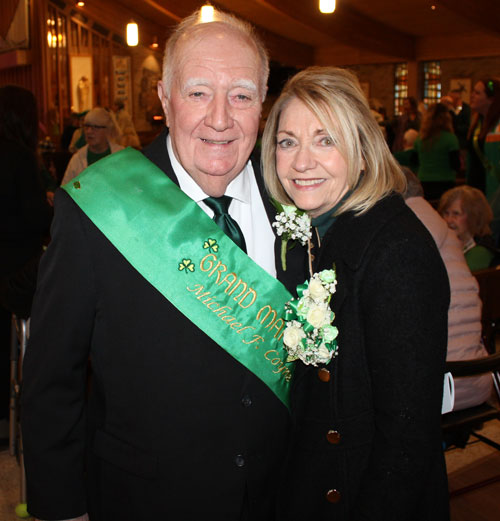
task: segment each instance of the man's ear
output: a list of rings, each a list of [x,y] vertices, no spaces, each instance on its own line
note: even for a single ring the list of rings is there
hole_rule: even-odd
[[[169,126],[168,109],[168,100],[164,86],[162,81],[158,81],[157,88],[158,96],[159,98],[164,112],[166,125],[167,127]]]

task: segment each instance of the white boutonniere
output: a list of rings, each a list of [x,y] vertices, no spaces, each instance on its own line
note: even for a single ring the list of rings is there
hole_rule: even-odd
[[[297,287],[299,298],[290,300],[285,306],[285,314],[286,326],[283,338],[284,346],[288,353],[287,361],[301,360],[306,365],[328,364],[332,358],[338,354],[338,347],[336,339],[338,335],[338,329],[332,325],[334,314],[330,308],[330,300],[336,289],[336,273],[335,268],[314,274],[310,280]]]
[[[275,221],[272,225],[276,230],[277,235],[281,237],[281,259],[283,270],[286,271],[286,254],[288,250],[294,247],[295,241],[299,241],[304,246],[311,237],[311,219],[307,213],[291,205],[283,205],[273,200],[273,204],[279,212],[276,216]]]

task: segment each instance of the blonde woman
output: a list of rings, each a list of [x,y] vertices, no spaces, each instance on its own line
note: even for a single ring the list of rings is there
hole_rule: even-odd
[[[265,181],[272,196],[282,203],[295,205],[312,216],[314,248],[310,249],[313,273],[336,267],[337,287],[329,305],[335,314],[333,325],[338,328],[338,355],[327,364],[307,365],[297,360],[291,397],[294,429],[278,507],[279,521],[328,520],[448,520],[447,479],[441,443],[440,419],[444,365],[446,355],[449,288],[446,272],[432,237],[402,200],[405,178],[392,157],[355,77],[347,71],[330,67],[305,69],[290,80],[269,115],[263,138],[263,164]]]

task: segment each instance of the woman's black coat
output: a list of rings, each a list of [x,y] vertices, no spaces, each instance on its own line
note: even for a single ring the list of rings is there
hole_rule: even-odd
[[[433,239],[400,197],[395,195],[385,198],[364,214],[356,217],[350,212],[340,215],[329,229],[316,256],[314,271],[336,267],[338,283],[331,305],[336,315],[334,323],[339,329],[339,355],[327,367],[329,372],[298,362],[292,393],[292,403],[295,423],[292,443],[279,501],[278,521],[311,520],[443,521],[449,518],[446,469],[441,443],[440,414],[447,341],[447,314],[449,302],[449,288],[447,274]]]

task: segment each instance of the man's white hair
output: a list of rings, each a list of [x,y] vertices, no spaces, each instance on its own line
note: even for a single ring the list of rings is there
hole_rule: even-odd
[[[203,32],[212,24],[221,24],[236,32],[249,41],[250,45],[254,45],[261,62],[260,86],[261,101],[264,101],[267,89],[267,84],[269,73],[269,59],[267,51],[262,41],[255,31],[252,25],[245,21],[240,19],[233,15],[216,9],[214,9],[214,18],[212,22],[201,22],[201,9],[194,12],[189,16],[182,20],[166,42],[165,51],[163,61],[163,70],[162,79],[164,92],[167,98],[170,94],[173,80],[178,62],[178,41],[189,36],[197,35]]]

